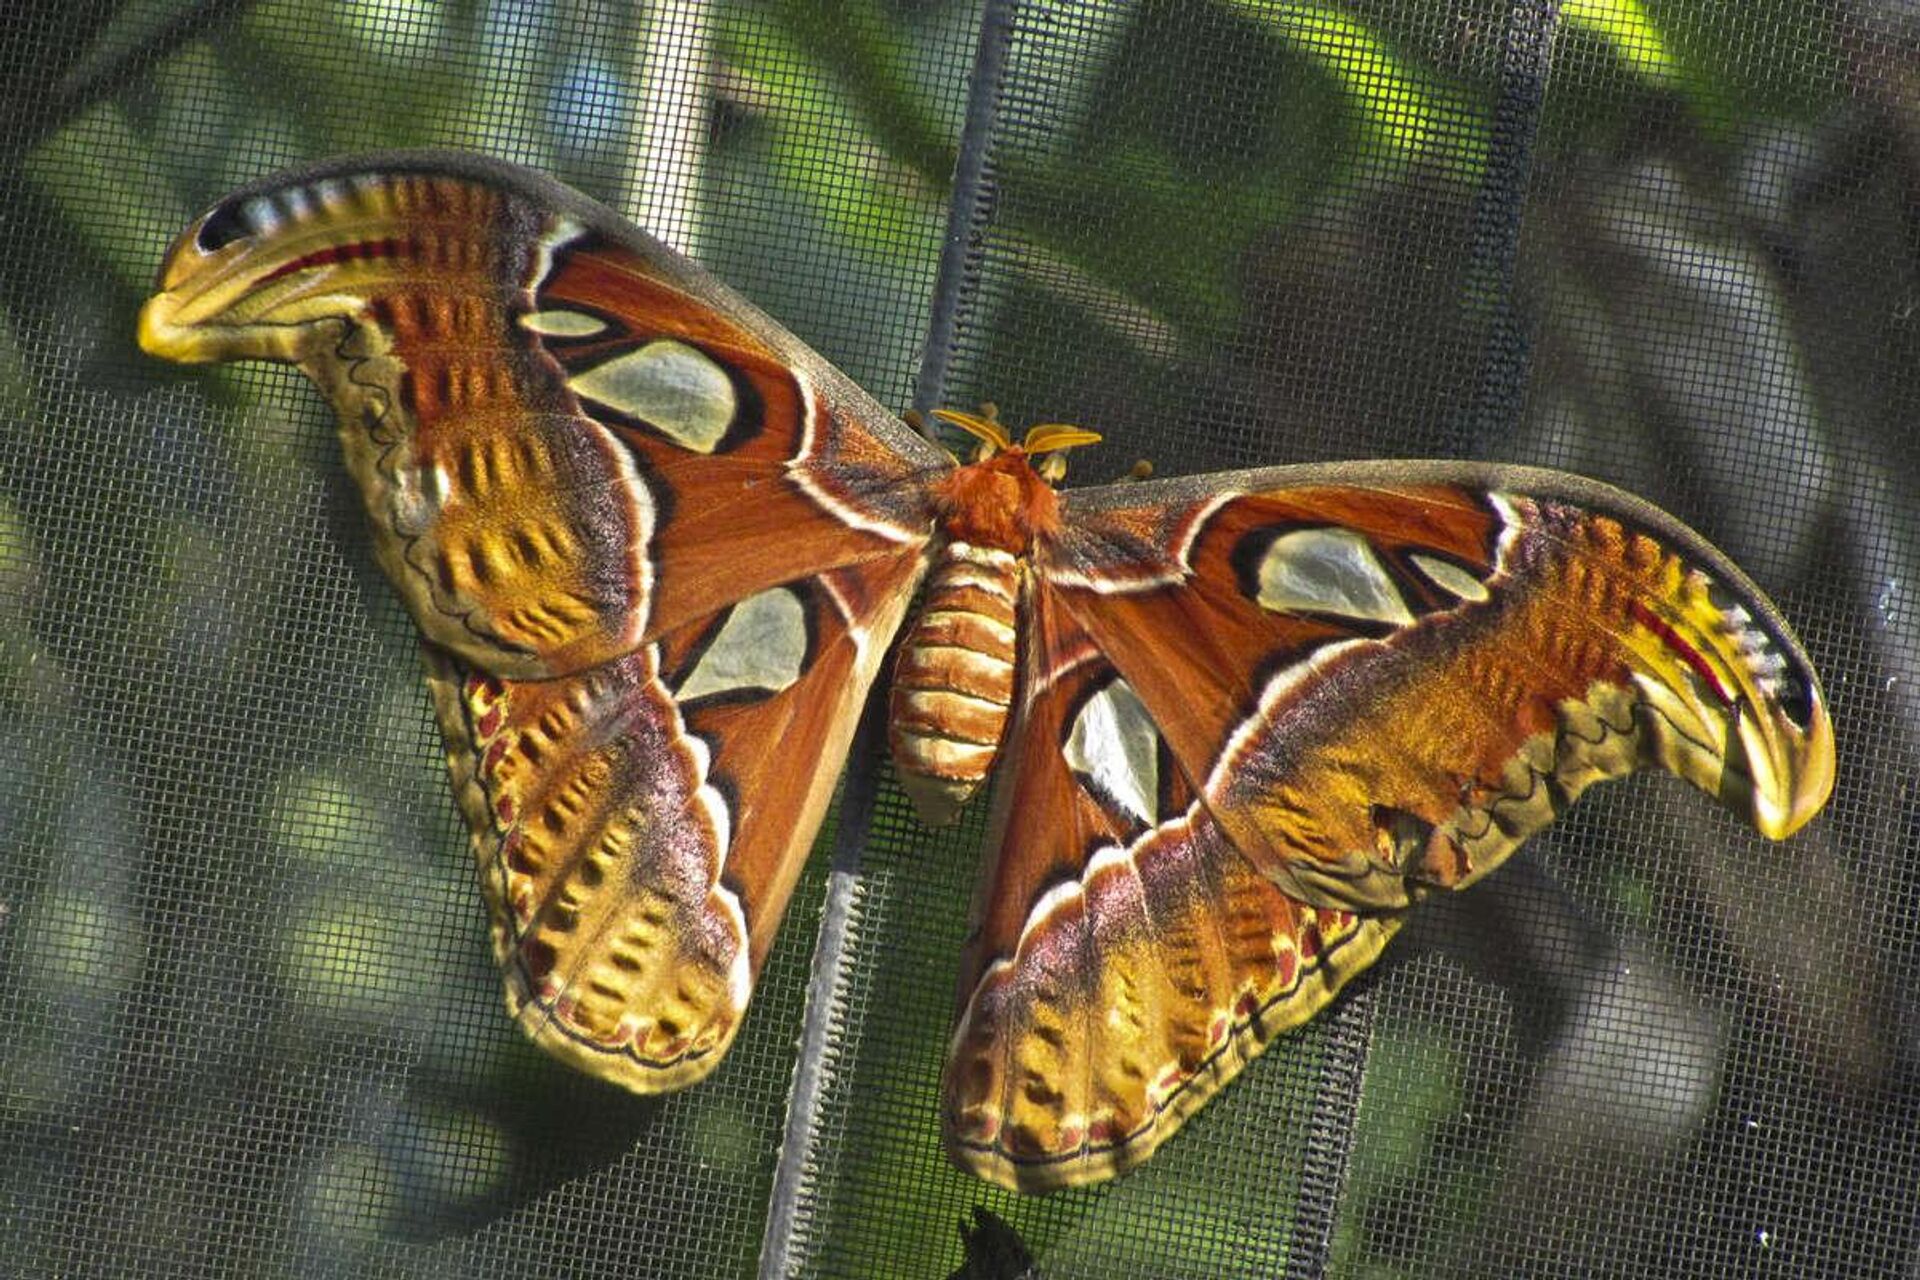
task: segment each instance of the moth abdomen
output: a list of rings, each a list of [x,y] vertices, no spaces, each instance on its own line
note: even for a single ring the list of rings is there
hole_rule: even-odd
[[[1006,725],[1014,689],[1019,559],[1007,551],[954,540],[940,551],[921,610],[900,648],[890,694],[889,741],[899,778],[924,823],[948,824],[989,773]]]

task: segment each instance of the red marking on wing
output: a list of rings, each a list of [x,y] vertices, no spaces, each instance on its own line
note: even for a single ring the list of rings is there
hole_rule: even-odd
[[[1672,627],[1653,613],[1637,599],[1628,603],[1628,610],[1631,617],[1656,635],[1694,671],[1724,705],[1733,706],[1736,701],[1701,653]]]
[[[312,253],[293,259],[263,276],[259,284],[265,284],[310,268],[350,261],[363,261],[407,256],[408,246],[396,237],[387,237],[378,240],[353,242],[325,247]]]
[[[526,966],[530,976],[536,981],[543,979],[552,971],[556,958],[553,948],[537,940],[528,940],[521,945],[519,954]]]

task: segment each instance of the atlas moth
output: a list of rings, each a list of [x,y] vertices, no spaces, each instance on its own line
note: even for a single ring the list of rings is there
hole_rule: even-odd
[[[1343,462],[1057,490],[1064,453],[1098,437],[1050,423],[1017,440],[990,417],[948,415],[978,446],[966,463],[903,424],[768,317],[692,263],[597,204],[533,172],[476,157],[420,151],[350,159],[268,179],[226,197],[178,237],[139,321],[142,346],[173,361],[276,359],[300,366],[331,401],[381,564],[420,630],[455,797],[469,827],[510,1014],[542,1049],[641,1094],[678,1089],[707,1075],[726,1053],[841,770],[855,723],[894,644],[889,736],[901,784],[930,822],[946,821],[993,771],[991,844],[964,957],[943,1090],[946,1150],[977,1175],[1029,1192],[1095,1181],[1137,1165],[1279,1033],[1308,1019],[1374,959],[1423,894],[1472,885],[1593,783],[1657,764],[1721,800],[1773,839],[1793,833],[1825,803],[1835,771],[1831,729],[1813,669],[1777,611],[1737,567],[1679,521],[1617,489],[1554,471],[1460,462]]]

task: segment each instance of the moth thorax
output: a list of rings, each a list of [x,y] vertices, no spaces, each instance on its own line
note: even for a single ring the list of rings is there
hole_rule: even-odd
[[[953,540],[941,548],[921,610],[899,649],[891,690],[889,740],[897,772],[922,821],[934,827],[950,823],[990,771],[1008,716],[1014,687],[1019,560],[1009,552]]]

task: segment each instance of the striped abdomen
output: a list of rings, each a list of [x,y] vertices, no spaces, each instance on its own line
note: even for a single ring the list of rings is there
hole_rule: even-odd
[[[1007,720],[1014,687],[1019,560],[1006,551],[954,541],[944,546],[934,567],[922,609],[900,648],[891,689],[889,739],[899,779],[925,823],[944,826],[989,773]]]

